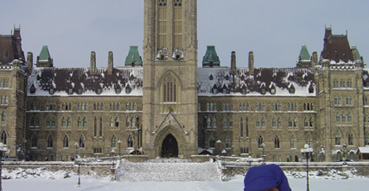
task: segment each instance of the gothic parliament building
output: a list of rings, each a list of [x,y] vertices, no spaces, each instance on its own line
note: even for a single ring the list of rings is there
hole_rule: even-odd
[[[341,161],[344,154],[351,160],[357,160],[356,153],[358,148],[369,144],[369,73],[357,48],[349,45],[348,36],[333,34],[331,28],[325,28],[324,46],[319,59],[317,51],[310,54],[306,46],[302,46],[298,61],[295,68],[255,68],[253,52],[249,52],[248,68],[239,68],[236,64],[236,52],[231,52],[229,66],[221,66],[214,46],[208,46],[198,68],[197,9],[197,0],[144,0],[144,36],[143,51],[136,46],[131,46],[124,65],[114,66],[112,51],[108,53],[108,63],[106,68],[96,68],[96,53],[91,51],[90,68],[56,68],[47,46],[42,47],[40,54],[35,58],[30,51],[25,56],[22,50],[20,28],[15,28],[11,35],[0,35],[0,127],[1,141],[10,149],[9,156],[16,156],[21,159],[64,161],[71,160],[77,151],[81,157],[101,157],[121,155],[151,159],[159,157],[175,157],[188,159],[198,155],[224,155],[242,157],[260,158],[264,149],[267,161],[284,162],[299,161],[302,155],[300,151],[306,143],[315,150],[312,156],[314,161]]]

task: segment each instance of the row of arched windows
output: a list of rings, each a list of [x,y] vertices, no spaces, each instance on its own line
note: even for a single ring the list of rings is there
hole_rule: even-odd
[[[279,137],[277,134],[274,138],[274,148],[278,149],[279,147],[280,149],[280,142],[281,142]],[[290,147],[291,149],[295,149],[296,147],[296,137],[293,135],[290,139]],[[262,148],[263,146],[264,141],[264,137],[263,136],[259,136],[258,141],[258,148]],[[306,140],[306,143],[310,145],[312,144],[313,140],[311,136],[308,136]]]
[[[341,141],[342,135],[340,131],[337,131],[337,132],[335,136],[335,145],[339,145],[344,144]],[[347,144],[350,145],[354,145],[354,136],[352,132],[349,132],[347,135]]]
[[[336,123],[352,123],[352,116],[350,112],[348,112],[347,116],[345,112],[344,111],[341,115],[338,111],[336,114]]]
[[[352,82],[351,80],[347,80],[347,81],[343,79],[342,79],[339,81],[335,79],[333,81],[333,88],[347,88],[345,87],[350,88],[352,88]]]
[[[79,148],[85,148],[85,140],[86,140],[84,135],[81,135],[77,143]],[[50,134],[47,138],[47,148],[49,149],[53,148],[54,145],[53,138]],[[31,147],[36,148],[37,148],[38,144],[38,139],[36,135],[33,135],[31,139]],[[69,142],[69,138],[66,134],[63,138],[63,148],[67,148],[70,146]],[[113,136],[111,140],[111,148],[115,148],[117,147],[117,143],[119,143],[116,136]],[[129,147],[133,147],[133,140],[132,136],[128,136],[127,141],[127,146]],[[1,140],[5,145],[6,143],[6,134],[4,131],[1,136]]]
[[[231,148],[232,146],[232,140],[231,136],[227,135],[225,139],[226,147],[227,148]],[[209,141],[209,147],[210,147],[214,148],[216,143],[215,138],[212,134],[209,138],[208,143]]]

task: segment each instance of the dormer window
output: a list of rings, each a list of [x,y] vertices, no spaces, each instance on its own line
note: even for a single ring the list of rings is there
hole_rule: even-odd
[[[68,94],[73,94],[73,89],[71,88],[70,87],[67,91]]]
[[[54,88],[50,88],[49,90],[49,94],[53,95],[55,93],[55,89]]]
[[[226,75],[225,79],[228,80],[230,79],[229,75]]]
[[[212,92],[213,94],[217,94],[218,92],[217,85],[216,87],[215,83],[212,89]]]
[[[289,92],[290,94],[294,94],[295,92],[295,88],[292,84],[289,88]]]
[[[211,82],[214,78],[212,74],[211,74],[209,78],[210,81],[211,79]]]
[[[310,92],[308,93],[314,93],[314,87],[312,83],[309,87],[308,91]]]
[[[31,94],[35,94],[36,90],[35,86],[33,84],[30,88],[30,92]]]
[[[100,95],[102,93],[102,89],[100,88],[99,87],[96,91],[96,93]]]
[[[131,89],[129,85],[128,85],[125,90],[126,95],[127,94],[130,94],[131,93]]]
[[[116,94],[120,94],[121,93],[121,89],[122,88],[119,87],[115,88],[115,90]]]
[[[262,95],[266,94],[266,89],[264,88],[261,89],[261,94],[264,94]]]
[[[247,93],[247,87],[246,86],[242,86],[241,93],[244,95],[248,94]]]
[[[274,95],[276,93],[276,89],[274,88],[273,87],[270,91],[270,93]]]
[[[80,95],[81,95],[83,91],[82,88],[80,88],[77,90],[77,94]]]

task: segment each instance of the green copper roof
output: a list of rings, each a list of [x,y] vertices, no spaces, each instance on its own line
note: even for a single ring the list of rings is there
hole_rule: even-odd
[[[49,60],[50,58],[50,54],[48,48],[47,44],[46,46],[45,44],[42,48],[42,49],[39,56],[39,60]]]
[[[125,65],[127,66],[134,65],[132,64],[137,65],[142,65],[143,63],[142,58],[139,54],[138,50],[138,46],[130,46],[129,52],[127,58],[126,56]]]
[[[356,58],[357,60],[361,60],[361,56],[357,47],[355,46],[351,46],[353,47],[351,48],[356,50]]]
[[[207,46],[207,50],[205,56],[203,58],[203,66],[210,66],[211,62],[213,66],[220,66],[220,62],[219,58],[215,49],[215,46]]]
[[[310,54],[308,50],[306,45],[302,45],[302,46],[299,57],[300,57],[300,60],[306,60],[304,61],[309,60],[311,59]]]

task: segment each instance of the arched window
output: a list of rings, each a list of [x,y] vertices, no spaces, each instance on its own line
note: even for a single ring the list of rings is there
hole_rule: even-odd
[[[278,117],[277,124],[278,127],[281,127],[281,119],[282,118]]]
[[[32,117],[30,121],[30,127],[34,127],[35,125],[35,121],[33,117]]]
[[[133,147],[133,141],[132,136],[129,136],[127,142],[127,146],[129,147]]]
[[[260,119],[258,118],[256,118],[256,127],[260,127]]]
[[[311,148],[312,146],[313,140],[311,136],[308,136],[306,141],[306,145],[307,143]]]
[[[7,136],[5,131],[3,131],[1,135],[1,141],[5,146],[7,143]]]
[[[158,5],[161,6],[167,6],[167,0],[159,0]]]
[[[304,121],[304,126],[305,128],[308,127],[309,123],[308,122],[308,118],[305,118]]]
[[[52,117],[51,126],[54,127],[55,127],[55,119],[56,118]]]
[[[51,135],[49,135],[47,139],[47,146],[48,148],[52,148],[53,146],[53,140]]]
[[[120,118],[116,117],[115,122],[115,127],[119,127],[119,119]]]
[[[46,122],[46,127],[50,127],[50,121],[49,117],[47,117]]]
[[[83,127],[87,127],[87,121],[86,116],[83,120]]]
[[[85,139],[83,135],[81,135],[79,141],[79,148],[84,148],[85,146]]]
[[[261,126],[264,127],[265,127],[265,120],[263,116],[261,123]]]
[[[39,123],[40,125],[39,121],[39,117],[36,117],[35,126],[38,127],[39,127]]]
[[[352,117],[350,111],[347,116],[347,122],[350,123],[352,122]]]
[[[37,147],[37,136],[35,135],[33,135],[31,139],[31,147]]]
[[[295,136],[292,136],[290,140],[290,146],[291,150],[292,148],[296,148],[296,140]]]
[[[164,78],[163,85],[163,101],[166,102],[177,102],[177,83],[175,78],[170,74],[169,74]]]
[[[280,141],[278,136],[276,136],[274,142],[274,148],[280,148]]]
[[[173,0],[173,6],[182,6],[182,0]]]
[[[297,123],[297,118],[295,118],[294,121],[293,126],[296,127],[297,127],[298,121]]]
[[[259,136],[258,141],[258,148],[262,148],[263,141],[263,137],[261,136]]]
[[[65,135],[63,139],[63,146],[64,148],[68,148],[69,146],[69,141],[67,135]]]
[[[348,145],[354,145],[354,137],[352,132],[351,131],[348,135]]]
[[[1,115],[1,121],[4,122],[6,121],[6,114],[4,110]]]
[[[309,125],[310,127],[314,127],[314,119],[311,117],[309,121]]]
[[[227,118],[224,118],[224,128],[227,128],[228,126],[228,122]]]
[[[275,128],[276,126],[276,121],[274,117],[272,120],[272,127]]]
[[[336,123],[340,123],[340,115],[337,111],[336,116]]]
[[[369,145],[369,133],[368,131],[365,135],[364,139],[364,143],[365,145]]]
[[[130,118],[128,116],[126,119],[126,127],[129,127],[130,125]]]
[[[217,121],[215,116],[213,119],[213,128],[216,128],[217,126]]]
[[[226,140],[226,148],[231,148],[232,146],[232,140],[229,135],[228,137],[227,135]]]
[[[342,116],[342,122],[345,123],[346,121],[346,115],[343,111]]]
[[[67,126],[70,127],[71,127],[71,120],[68,116],[67,122]]]
[[[114,120],[112,116],[110,119],[110,127],[114,127]]]
[[[341,135],[339,131],[336,133],[335,140],[335,145],[341,145]]]
[[[207,120],[207,128],[211,128],[211,119],[209,117]]]
[[[76,126],[81,127],[82,125],[82,121],[80,117],[78,119],[78,125]]]
[[[116,136],[113,136],[111,140],[111,148],[116,148],[117,140]]]
[[[210,147],[214,148],[215,146],[215,139],[213,135],[211,135],[209,141],[209,147]]]
[[[62,119],[62,127],[65,127],[66,126],[66,122],[64,116]]]

